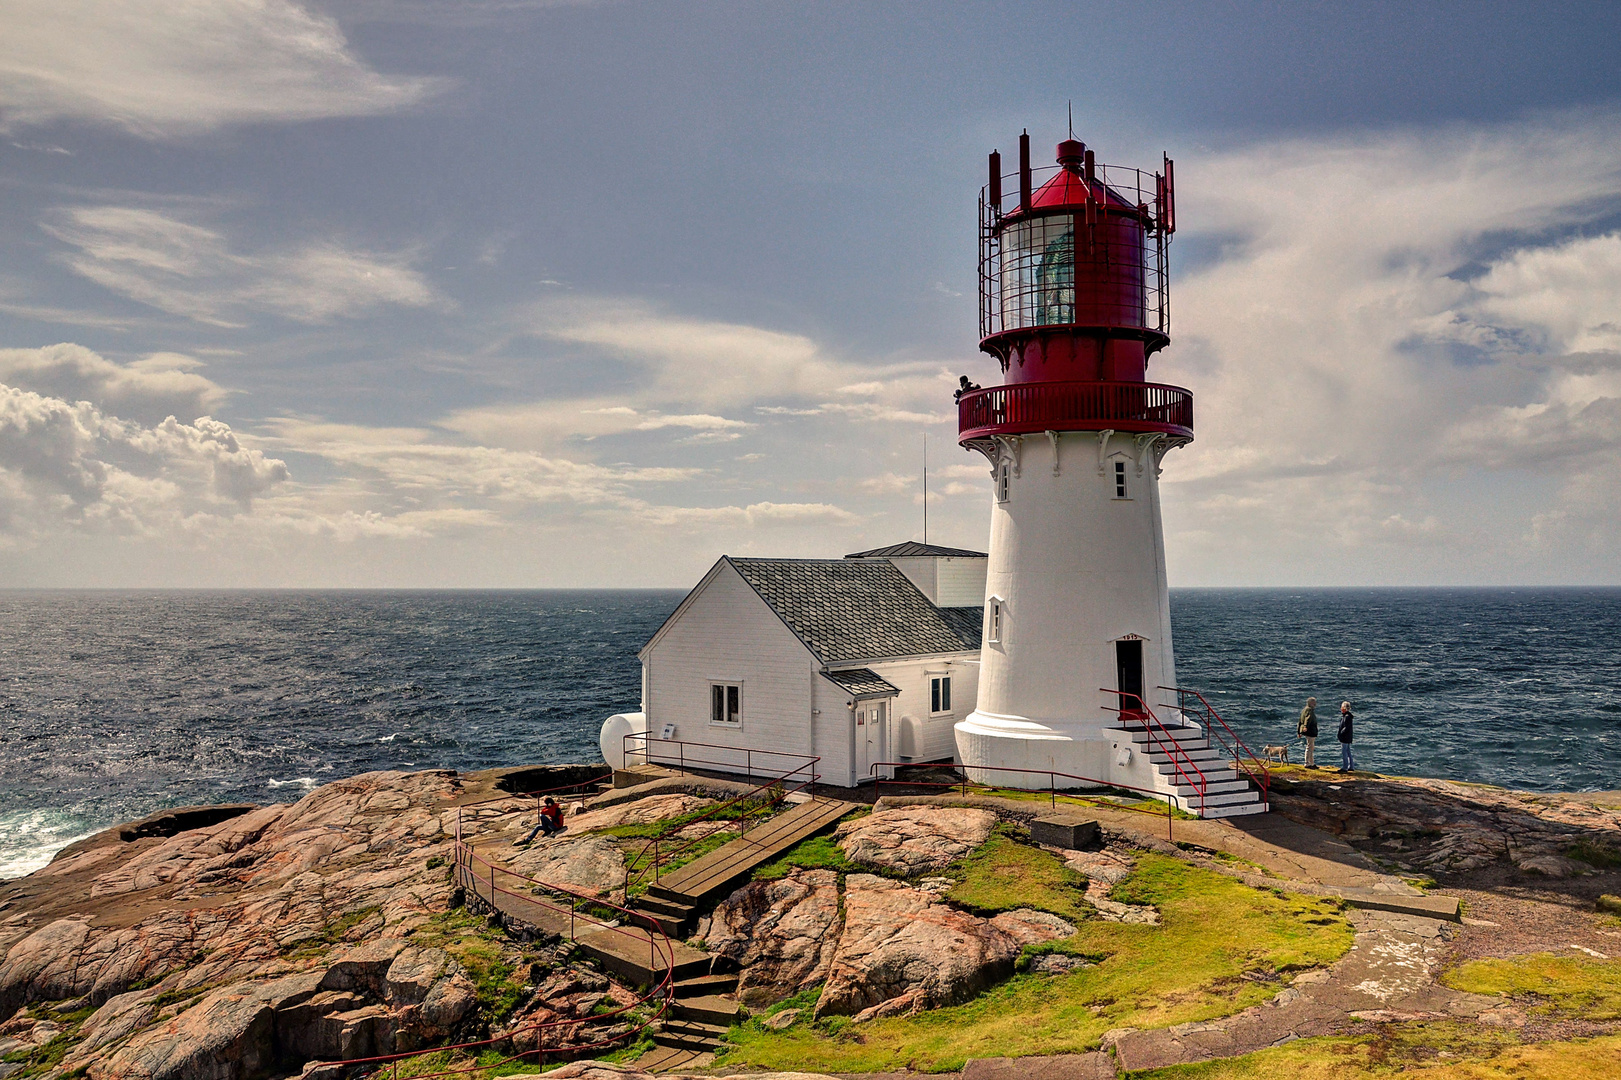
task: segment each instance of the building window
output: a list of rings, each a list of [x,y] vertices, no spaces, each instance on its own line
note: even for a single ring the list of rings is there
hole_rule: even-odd
[[[1128,499],[1128,493],[1126,475],[1126,463],[1122,461],[1115,461],[1114,469],[1115,499]]]
[[[741,726],[741,685],[736,683],[711,683],[711,724],[733,726]]]
[[[991,642],[1000,642],[1002,633],[1002,605],[1000,599],[992,599],[988,605],[987,624],[987,640]]]
[[[996,485],[996,497],[998,502],[1005,503],[1009,500],[1010,480],[1010,464],[1004,461],[1000,463],[997,470]]]
[[[931,715],[938,715],[949,714],[952,710],[951,697],[951,675],[936,675],[930,677],[930,695]]]

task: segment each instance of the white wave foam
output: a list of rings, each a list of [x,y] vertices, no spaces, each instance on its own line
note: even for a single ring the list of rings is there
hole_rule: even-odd
[[[299,786],[307,789],[316,786],[316,780],[312,777],[301,777],[284,780],[272,778],[267,781],[267,786],[274,788],[280,788],[288,786]]]
[[[15,810],[0,815],[0,881],[24,876],[47,865],[58,851],[70,844],[97,834],[101,828],[86,828],[86,821],[59,810]]]

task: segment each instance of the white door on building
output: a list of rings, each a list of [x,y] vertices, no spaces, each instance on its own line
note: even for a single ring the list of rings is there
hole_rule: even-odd
[[[887,700],[879,699],[858,702],[856,706],[856,761],[857,783],[875,779],[872,766],[887,759]]]

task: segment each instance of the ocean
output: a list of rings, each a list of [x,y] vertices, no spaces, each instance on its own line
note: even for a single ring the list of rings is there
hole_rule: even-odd
[[[292,801],[320,782],[374,769],[457,768],[597,759],[597,730],[605,716],[637,707],[640,675],[635,653],[680,600],[678,590],[465,592],[264,592],[0,591],[0,879],[28,873],[66,843],[117,822],[188,803]],[[1325,721],[1320,755],[1337,765],[1332,723],[1341,699],[1354,703],[1358,766],[1391,773],[1439,776],[1539,790],[1621,789],[1621,589],[1512,589],[1172,590],[1180,682],[1200,690],[1252,747],[1291,739],[1303,699],[1315,695]]]

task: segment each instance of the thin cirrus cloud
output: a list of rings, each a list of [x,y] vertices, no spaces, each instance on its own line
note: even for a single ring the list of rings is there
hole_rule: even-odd
[[[64,121],[79,121],[119,128],[144,138],[192,135],[233,124],[372,115],[414,106],[445,87],[445,79],[382,75],[354,54],[336,21],[289,0],[10,0],[0,8],[0,131]]]
[[[41,227],[67,247],[59,257],[71,269],[111,291],[175,315],[222,327],[240,327],[249,312],[270,312],[302,323],[317,324],[387,306],[428,307],[438,300],[428,281],[401,256],[352,251],[330,242],[308,244],[287,250],[246,253],[234,250],[221,232],[148,209],[124,206],[93,206],[60,209]]]

